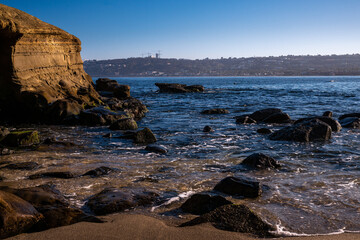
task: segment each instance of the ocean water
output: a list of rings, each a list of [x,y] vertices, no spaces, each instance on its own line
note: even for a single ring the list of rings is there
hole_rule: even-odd
[[[279,234],[288,235],[329,234],[360,231],[360,129],[343,129],[338,133],[334,133],[331,140],[327,142],[301,143],[270,141],[266,136],[256,133],[257,129],[264,127],[276,130],[286,125],[266,124],[236,125],[234,117],[266,108],[280,108],[294,119],[310,116],[319,115],[326,111],[333,111],[335,119],[344,113],[359,112],[360,96],[360,77],[200,77],[182,78],[115,78],[119,83],[131,85],[131,95],[144,102],[149,110],[145,118],[138,122],[139,127],[150,127],[158,139],[157,143],[168,148],[168,153],[163,155],[144,151],[145,146],[133,144],[131,140],[115,138],[102,138],[104,134],[111,132],[107,127],[92,127],[36,126],[44,137],[55,136],[59,140],[75,142],[78,146],[65,148],[56,146],[42,147],[35,151],[20,152],[13,155],[0,157],[2,161],[20,162],[35,161],[43,166],[35,171],[2,170],[2,175],[7,179],[0,184],[16,187],[33,186],[51,181],[77,205],[81,206],[88,197],[108,186],[119,187],[140,188],[155,191],[170,202],[181,202],[191,193],[211,190],[219,180],[227,176],[244,176],[261,181],[266,187],[262,196],[256,199],[233,199],[234,202],[245,203],[270,223],[277,227]],[[74,179],[50,179],[28,180],[28,175],[44,171],[71,171],[81,173],[100,166],[116,167],[119,171],[100,178],[81,177]],[[276,158],[283,166],[277,170],[247,171],[238,165],[246,157],[258,151]],[[205,93],[170,94],[157,92],[156,82],[191,84],[202,84],[206,89]],[[201,115],[200,111],[213,108],[227,108],[231,114],[217,115]],[[167,208],[161,207],[155,208],[155,214],[161,214],[174,206],[170,204]],[[203,133],[202,128],[207,125],[211,126],[215,131],[211,133]],[[113,132],[115,136],[121,132]]]

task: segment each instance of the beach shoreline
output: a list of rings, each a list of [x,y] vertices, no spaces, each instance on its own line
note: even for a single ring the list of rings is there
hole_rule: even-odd
[[[165,221],[157,219],[153,217],[137,214],[122,213],[118,214],[114,214],[103,217],[104,223],[96,223],[82,222],[67,226],[55,228],[40,232],[21,234],[7,239],[11,240],[41,240],[45,239],[60,240],[73,240],[89,239],[106,240],[121,239],[123,240],[130,239],[183,239],[181,240],[190,239],[206,240],[211,239],[246,240],[259,239],[252,235],[241,233],[225,231],[214,228],[211,224],[204,224],[188,227],[183,227],[169,226]],[[342,233],[344,234],[311,236],[305,237],[283,237],[282,240],[356,240],[360,239],[360,234],[356,233]]]

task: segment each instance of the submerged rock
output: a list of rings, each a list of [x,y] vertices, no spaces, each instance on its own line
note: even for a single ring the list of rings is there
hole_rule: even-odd
[[[116,171],[116,169],[107,167],[106,166],[103,166],[99,167],[95,169],[89,171],[82,175],[85,176],[97,177],[106,175],[112,172]]]
[[[250,168],[259,169],[278,168],[281,166],[278,161],[277,161],[273,158],[261,153],[256,153],[249,156],[245,159],[243,161],[240,165],[244,165]]]
[[[156,193],[150,192],[138,192],[131,190],[125,190],[113,188],[108,188],[95,195],[89,198],[88,202],[85,204],[97,215],[104,215],[116,212],[120,212],[125,210],[139,206],[144,206],[152,204],[156,200],[158,196]]]
[[[138,129],[138,126],[135,120],[131,118],[123,118],[125,119],[120,119],[115,122],[111,124],[109,128],[112,130],[134,130]]]
[[[279,130],[271,134],[269,137],[271,140],[292,141],[302,142],[319,141],[326,141],[330,139],[332,130],[330,126],[326,123],[317,119],[312,119],[312,120],[301,122],[285,128]]]
[[[100,102],[98,94],[92,86],[92,79],[83,69],[83,63],[80,55],[81,47],[81,43],[79,39],[72,35],[52,25],[46,23],[22,11],[0,4],[0,35],[2,54],[2,63],[0,67],[0,109],[2,109],[1,117],[15,120],[19,122],[32,121],[38,121],[43,122],[47,117],[47,110],[50,104],[62,99],[71,99],[81,104],[92,104]]]
[[[198,215],[210,212],[218,207],[229,204],[232,204],[232,202],[227,200],[223,197],[218,195],[212,195],[204,193],[199,193],[193,195],[182,204],[180,208],[185,212],[194,214]]]
[[[228,114],[229,112],[228,110],[220,108],[216,108],[218,109],[211,109],[202,111],[201,114]]]
[[[146,146],[145,150],[151,152],[159,153],[164,154],[168,152],[166,148],[163,146],[152,144],[150,144]]]
[[[214,130],[209,126],[205,126],[203,130],[203,132],[213,132]]]
[[[246,115],[243,116],[239,116],[235,117],[237,125],[238,124],[251,124],[256,123],[256,121],[248,116],[244,116]]]
[[[26,231],[33,227],[33,226],[43,218],[43,215],[38,212],[31,204],[13,194],[4,191],[0,191],[0,237],[1,239],[16,235]]]
[[[250,198],[255,198],[261,195],[262,191],[262,186],[260,182],[249,180],[251,179],[244,178],[230,177],[226,177],[217,184],[214,188],[214,190],[227,194],[236,196],[240,196]]]
[[[9,164],[0,168],[4,168],[14,170],[32,170],[37,169],[41,166],[38,163],[34,162],[22,162],[20,163],[15,163]]]
[[[137,131],[134,135],[134,143],[153,143],[157,141],[157,140],[155,136],[149,128],[144,128],[143,130]]]
[[[215,227],[222,230],[237,232],[246,233],[250,233],[255,235],[259,237],[273,237],[273,234],[270,232],[276,230],[272,226],[263,220],[251,210],[251,209],[244,205],[236,205],[232,204],[230,205],[226,205],[219,207],[212,211],[183,224],[180,225],[181,227],[192,226],[203,223],[209,222]]]
[[[27,131],[14,131],[9,133],[0,143],[6,146],[15,147],[26,147],[31,146],[37,144],[41,143],[40,142],[39,136],[37,131],[29,130],[25,130]]]
[[[266,128],[261,128],[257,130],[257,133],[264,134],[271,134],[272,132],[270,129]]]
[[[360,118],[356,117],[347,117],[340,120],[340,122],[341,126],[345,128],[347,128],[360,129]]]
[[[67,171],[63,172],[61,171],[57,171],[59,172],[47,172],[35,174],[29,176],[29,179],[49,178],[57,178],[68,179],[77,177],[77,175],[73,173]]]
[[[181,93],[198,92],[202,92],[204,91],[204,87],[200,85],[192,85],[188,86],[184,84],[168,83],[155,83],[155,85],[159,88],[160,92],[165,93]]]
[[[360,118],[360,113],[348,113],[350,114],[345,114],[340,116],[339,119],[340,120],[342,120],[346,118],[353,117]]]

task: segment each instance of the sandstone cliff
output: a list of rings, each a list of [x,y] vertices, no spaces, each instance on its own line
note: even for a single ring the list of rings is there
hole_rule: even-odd
[[[83,63],[80,55],[81,47],[81,43],[79,39],[72,35],[56,27],[42,21],[22,11],[0,4],[0,112],[0,118],[6,115],[14,115],[17,117],[25,115],[30,118],[42,118],[49,105],[58,100],[67,99],[85,105],[90,105],[99,102],[99,96],[92,84],[92,79],[83,69]]]

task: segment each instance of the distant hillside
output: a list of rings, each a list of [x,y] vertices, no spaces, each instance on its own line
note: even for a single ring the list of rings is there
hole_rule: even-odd
[[[85,71],[93,77],[149,76],[289,76],[334,75],[360,75],[360,54],[353,55],[305,56],[295,56],[291,55],[276,57],[229,58],[196,60],[178,59],[144,58],[112,59],[114,60],[88,60],[84,62]]]

